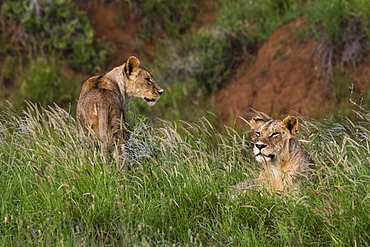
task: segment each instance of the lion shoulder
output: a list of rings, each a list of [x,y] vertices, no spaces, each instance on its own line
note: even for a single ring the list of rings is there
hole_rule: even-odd
[[[103,74],[98,76],[93,76],[91,77],[83,83],[80,94],[81,96],[90,91],[94,89],[104,89],[108,90],[115,91],[119,92],[119,88],[117,83],[107,77],[106,78],[106,73]]]

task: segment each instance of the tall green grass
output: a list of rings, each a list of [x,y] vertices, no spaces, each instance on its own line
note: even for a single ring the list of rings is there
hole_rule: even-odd
[[[131,121],[130,136],[124,157],[130,169],[124,171],[114,159],[104,158],[100,151],[78,140],[74,120],[69,113],[57,106],[45,108],[30,103],[26,111],[17,114],[10,106],[1,113],[0,122],[1,197],[0,202],[1,213],[0,232],[2,245],[25,246],[95,246],[100,245],[127,246],[208,246],[212,245],[223,246],[317,245],[322,246],[368,246],[370,241],[369,208],[370,204],[369,129],[370,118],[366,112],[358,113],[359,122],[353,122],[343,117],[340,122],[328,119],[306,121],[302,137],[310,142],[301,142],[311,153],[316,165],[316,174],[312,183],[295,194],[277,193],[252,188],[241,193],[227,188],[243,179],[257,176],[259,167],[250,154],[250,140],[247,133],[239,133],[227,126],[221,133],[205,117],[194,123],[185,122],[180,126],[174,122],[160,121],[158,128],[154,128],[143,119]]]

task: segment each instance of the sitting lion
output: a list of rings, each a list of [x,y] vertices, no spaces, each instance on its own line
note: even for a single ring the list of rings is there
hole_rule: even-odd
[[[294,188],[295,186],[296,179],[307,180],[311,174],[313,164],[310,159],[308,153],[301,148],[298,142],[295,138],[295,134],[297,133],[299,124],[297,117],[289,116],[281,120],[275,120],[265,121],[259,117],[252,118],[250,122],[251,129],[253,130],[253,139],[254,143],[253,148],[253,153],[256,159],[261,165],[261,171],[258,179],[252,180],[245,180],[233,186],[240,189],[245,187],[256,181],[261,185],[267,188],[271,188],[279,190],[283,190],[289,188]]]
[[[125,120],[125,116],[124,107],[126,99],[130,97],[138,97],[143,99],[150,105],[154,105],[164,91],[157,83],[153,77],[144,67],[141,66],[139,61],[135,56],[130,56],[126,63],[98,76],[94,76],[85,81],[82,87],[76,110],[76,118],[79,130],[88,135],[91,129],[101,141],[101,147],[104,154],[114,144],[121,144],[121,152],[124,148],[123,141],[128,139],[127,134],[122,124]]]

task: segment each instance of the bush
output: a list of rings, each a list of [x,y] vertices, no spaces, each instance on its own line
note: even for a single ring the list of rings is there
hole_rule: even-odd
[[[160,75],[170,84],[174,84],[175,82],[191,80],[195,79],[198,88],[202,89],[204,94],[209,94],[220,89],[226,81],[231,75],[236,66],[248,56],[245,45],[242,42],[234,33],[226,29],[216,28],[210,31],[201,30],[187,41],[185,48],[180,45],[172,45],[177,48],[169,49],[165,56],[166,60],[163,62],[159,60],[160,65],[164,75]]]
[[[159,36],[162,38],[165,34],[171,39],[179,38],[180,34],[184,33],[190,26],[193,20],[195,13],[194,0],[184,0],[180,1],[174,0],[137,0],[131,2],[135,2],[138,7],[142,10],[142,14],[144,18],[144,25],[145,31],[142,33],[144,37]]]
[[[4,16],[9,19],[20,23],[27,34],[27,41],[30,47],[42,48],[46,46],[48,50],[53,50],[58,52],[62,52],[65,56],[69,65],[74,68],[82,69],[86,71],[90,71],[96,66],[105,66],[108,53],[106,48],[94,40],[94,32],[85,13],[80,11],[77,11],[71,0],[40,0],[36,1],[20,0],[5,1],[2,6],[1,11]]]
[[[195,77],[199,85],[204,88],[206,93],[211,93],[216,91],[222,87],[226,80],[231,74],[236,65],[240,63],[243,54],[241,54],[243,45],[237,38],[232,36],[232,34],[222,30],[216,30],[212,31],[201,31],[195,36],[188,49],[189,58],[191,58],[187,67],[192,70]]]

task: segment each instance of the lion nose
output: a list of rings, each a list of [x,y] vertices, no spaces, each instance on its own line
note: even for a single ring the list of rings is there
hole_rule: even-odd
[[[254,145],[260,150],[262,150],[262,149],[267,147],[267,145],[266,144],[262,144],[258,143]]]
[[[163,89],[159,91],[158,90],[159,95],[162,95],[164,91]]]

